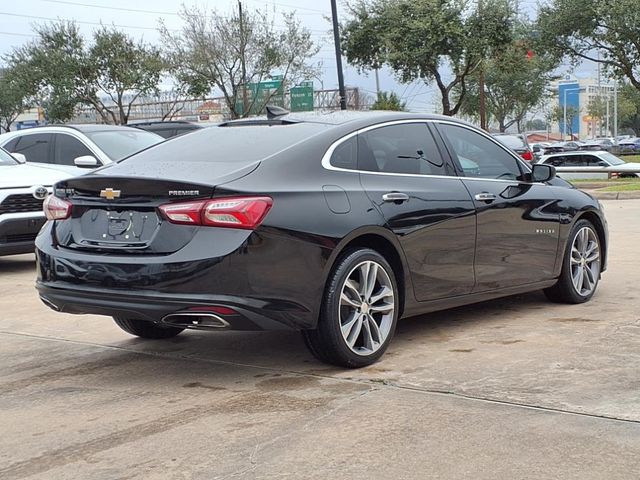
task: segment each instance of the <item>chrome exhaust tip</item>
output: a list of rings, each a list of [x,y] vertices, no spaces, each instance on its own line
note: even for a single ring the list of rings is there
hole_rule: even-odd
[[[208,312],[179,312],[167,315],[161,319],[161,323],[171,326],[192,329],[214,329],[229,328],[230,324],[225,320],[219,316]]]

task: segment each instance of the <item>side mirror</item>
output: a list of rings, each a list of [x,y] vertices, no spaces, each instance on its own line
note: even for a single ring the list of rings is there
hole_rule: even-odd
[[[532,168],[531,177],[532,182],[539,182],[543,183],[552,180],[556,175],[556,171],[554,167],[550,165],[544,164],[534,164]]]
[[[27,161],[26,156],[20,153],[11,153],[11,154],[15,160],[16,160],[21,164],[25,164]]]
[[[74,159],[74,165],[81,168],[95,168],[99,165],[98,161],[95,157],[90,155],[81,156]]]

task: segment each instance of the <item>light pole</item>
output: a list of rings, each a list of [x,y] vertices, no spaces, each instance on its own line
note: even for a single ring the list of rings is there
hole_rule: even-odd
[[[563,92],[564,99],[563,104],[563,138],[566,139],[567,121],[567,103],[566,105],[567,97],[567,92],[572,91],[581,91],[580,87],[577,88],[567,89],[566,88]]]

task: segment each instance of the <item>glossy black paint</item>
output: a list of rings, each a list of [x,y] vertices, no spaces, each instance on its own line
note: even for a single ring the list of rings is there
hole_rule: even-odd
[[[321,161],[331,144],[363,128],[387,122],[421,119],[435,129],[435,123],[452,119],[433,116],[371,113],[308,118],[298,124],[212,127],[166,141],[124,161],[57,185],[56,194],[74,203],[73,219],[47,223],[37,239],[38,291],[50,307],[67,312],[124,315],[158,322],[165,315],[197,306],[227,306],[239,312],[226,320],[236,329],[313,328],[316,324],[327,279],[338,256],[352,246],[372,246],[384,252],[392,264],[401,287],[404,317],[552,285],[560,273],[562,254],[571,225],[585,214],[597,225],[606,252],[606,223],[598,202],[558,178],[541,185],[527,181],[501,181],[463,178],[440,137],[436,139],[448,168],[445,176],[396,175],[325,168]],[[270,195],[274,206],[256,231],[174,225],[163,219],[156,207],[175,201],[248,194]],[[148,215],[150,228],[133,243],[114,230],[109,234],[107,216]],[[230,159],[222,144],[213,140],[222,134],[247,139]],[[392,191],[405,192],[410,198],[404,202],[383,202],[382,195]],[[120,199],[102,200],[99,192],[108,187],[122,191]],[[475,193],[493,192],[497,199],[489,204],[474,199]],[[261,156],[259,152],[267,137],[276,145]],[[192,192],[172,197],[170,191]]]

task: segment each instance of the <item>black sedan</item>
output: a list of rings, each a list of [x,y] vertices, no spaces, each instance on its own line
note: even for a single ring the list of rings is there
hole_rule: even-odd
[[[391,113],[343,113],[297,116],[274,113],[267,118],[233,121],[172,139],[88,175],[60,182],[44,205],[49,220],[37,238],[38,288],[41,299],[55,311],[112,316],[123,330],[143,338],[171,338],[187,328],[218,330],[299,329],[313,354],[323,361],[350,367],[369,365],[380,357],[389,345],[399,318],[543,288],[552,301],[579,303],[590,299],[606,266],[607,225],[599,202],[555,176],[552,165],[529,165],[486,133],[448,117]]]

